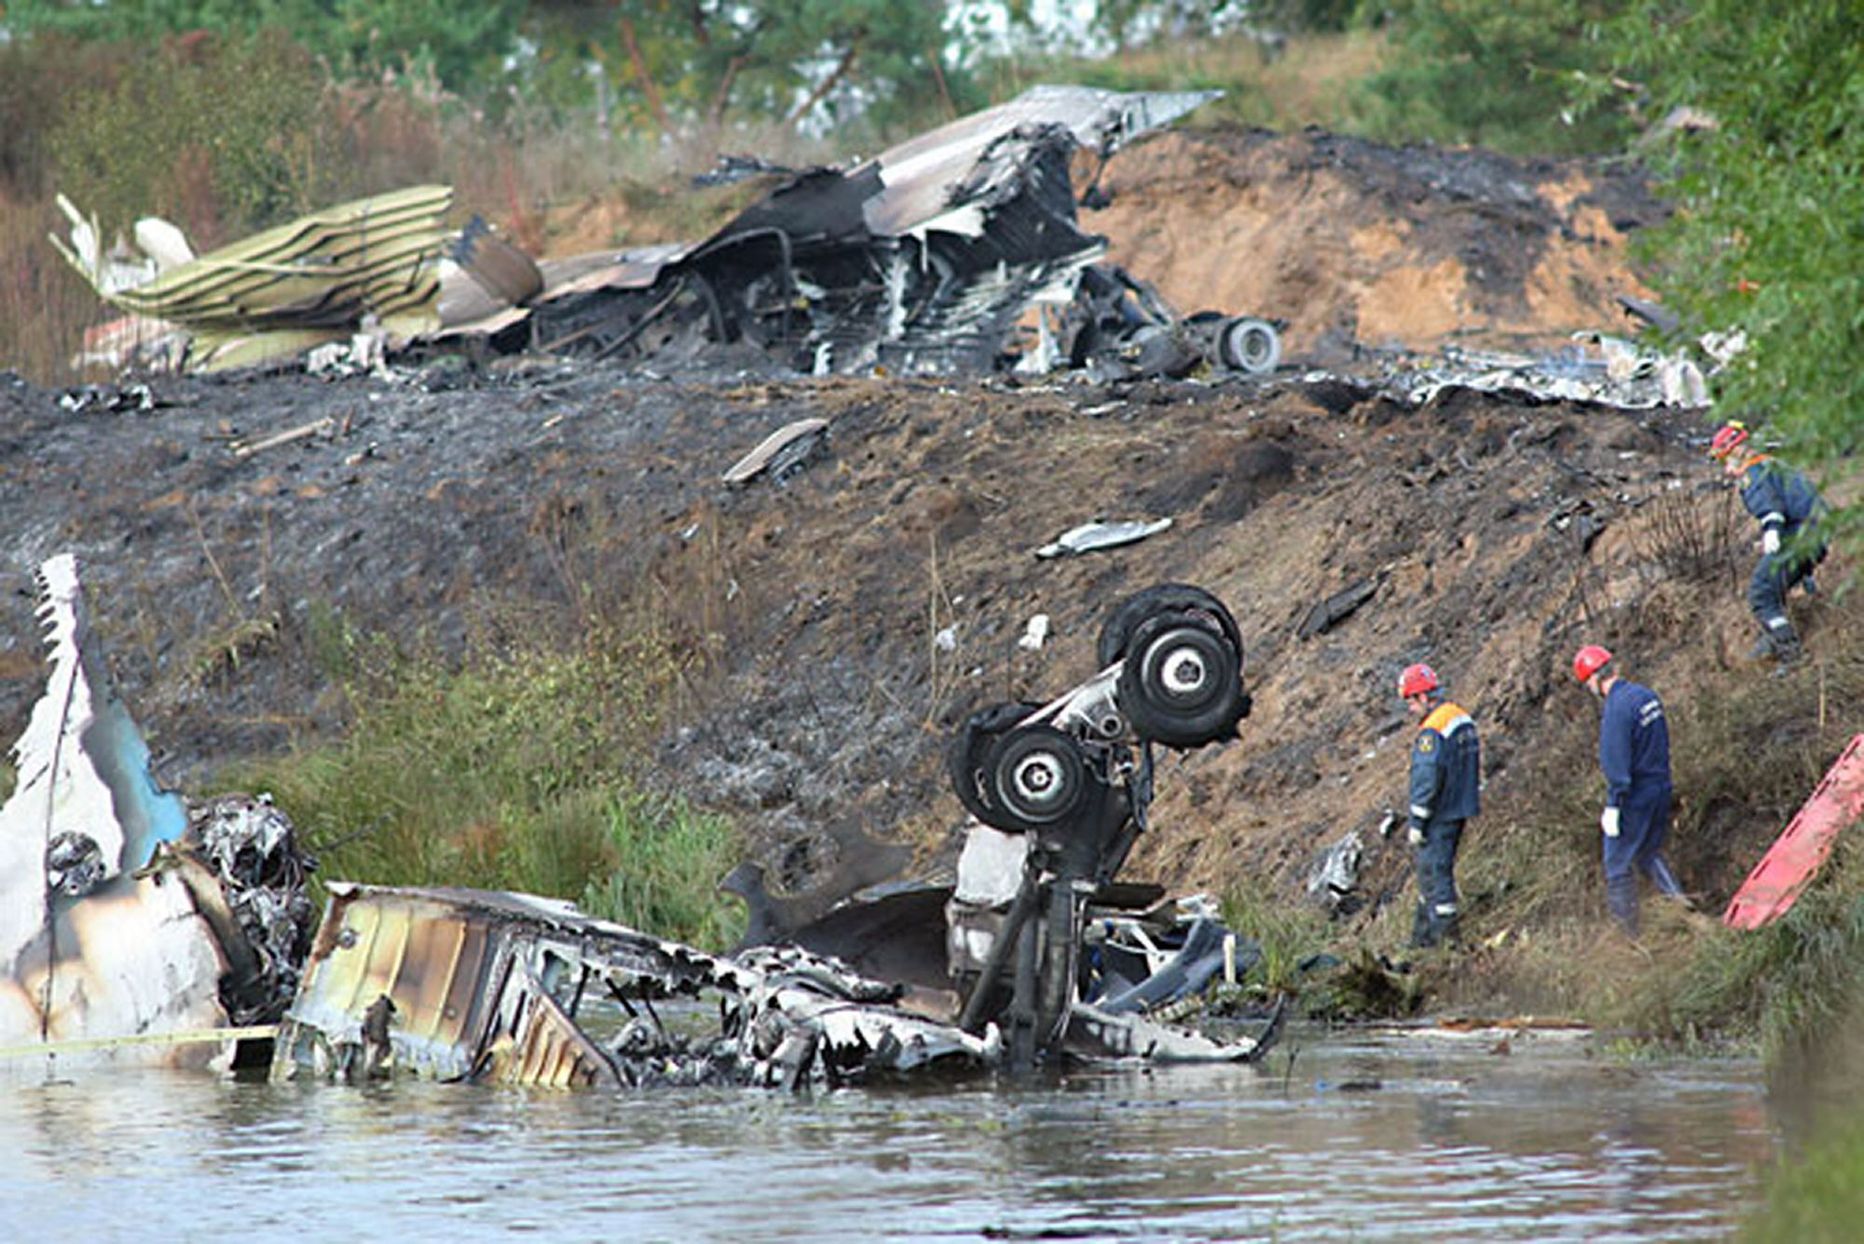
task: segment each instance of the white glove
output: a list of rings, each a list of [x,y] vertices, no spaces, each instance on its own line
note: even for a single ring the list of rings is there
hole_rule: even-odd
[[[1420,847],[1424,844],[1425,838],[1424,830],[1416,826],[1410,826],[1407,832],[1407,840],[1412,847]]]
[[[1607,838],[1617,838],[1620,833],[1620,809],[1616,807],[1606,807],[1603,811],[1600,820],[1601,829]]]
[[[1781,545],[1781,538],[1778,530],[1770,528],[1763,532],[1761,544],[1763,551],[1766,555],[1774,555],[1779,552]]]

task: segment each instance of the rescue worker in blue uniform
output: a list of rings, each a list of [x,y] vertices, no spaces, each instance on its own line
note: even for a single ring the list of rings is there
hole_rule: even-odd
[[[1722,462],[1726,477],[1736,482],[1744,507],[1761,524],[1761,555],[1752,573],[1746,599],[1763,632],[1754,649],[1755,657],[1775,656],[1784,667],[1801,656],[1800,638],[1787,616],[1786,596],[1794,586],[1804,583],[1812,591],[1812,572],[1827,553],[1827,543],[1819,527],[1828,507],[1807,476],[1752,448],[1748,430],[1739,422],[1729,422],[1715,433],[1710,446],[1710,456]]]
[[[1408,842],[1415,850],[1415,872],[1419,896],[1410,940],[1413,947],[1431,947],[1456,938],[1459,910],[1454,875],[1455,859],[1465,822],[1479,812],[1480,745],[1473,717],[1454,703],[1442,702],[1439,676],[1426,664],[1413,664],[1401,673],[1397,690],[1409,712],[1422,719],[1412,745],[1409,778]]]
[[[1617,676],[1609,650],[1597,645],[1586,645],[1574,656],[1573,675],[1603,701],[1598,757],[1607,787],[1606,802],[1600,819],[1608,908],[1625,932],[1633,938],[1639,933],[1637,875],[1641,871],[1660,892],[1688,904],[1681,887],[1661,853],[1668,833],[1672,799],[1668,727],[1660,700],[1650,689]]]

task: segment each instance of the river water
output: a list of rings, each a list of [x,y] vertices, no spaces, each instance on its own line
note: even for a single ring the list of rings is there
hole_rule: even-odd
[[[1168,1240],[1678,1240],[1724,1238],[1761,1195],[1761,1174],[1781,1143],[1754,1062],[1610,1059],[1573,1033],[1453,1036],[1431,1029],[1326,1033],[1294,1029],[1262,1065],[1071,1071],[1064,1075],[882,1086],[793,1098],[755,1091],[671,1090],[637,1094],[530,1092],[405,1081],[361,1087],[241,1082],[163,1071],[62,1074],[39,1063],[9,1066],[0,1089],[0,1219],[8,1239],[41,1241],[266,1238],[420,1241],[516,1237],[555,1241],[1119,1239]]]

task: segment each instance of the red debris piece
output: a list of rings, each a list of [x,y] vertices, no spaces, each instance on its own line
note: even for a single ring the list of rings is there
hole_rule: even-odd
[[[1855,736],[1796,815],[1744,881],[1723,915],[1723,923],[1731,927],[1755,930],[1788,911],[1826,859],[1839,832],[1864,813],[1864,734]]]

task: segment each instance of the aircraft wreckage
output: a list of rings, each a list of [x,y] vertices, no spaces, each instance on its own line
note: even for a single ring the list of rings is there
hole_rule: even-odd
[[[152,218],[137,222],[135,247],[102,251],[99,227],[64,200],[72,240],[58,249],[126,319],[94,334],[86,359],[216,370],[309,358],[319,366],[372,366],[388,352],[465,342],[628,361],[699,359],[733,348],[751,348],[800,373],[943,373],[1090,366],[1102,374],[1185,374],[1199,365],[1259,374],[1274,370],[1282,352],[1277,327],[1265,320],[1206,311],[1180,319],[1148,285],[1100,261],[1107,242],[1080,229],[1069,165],[1078,149],[1105,159],[1127,142],[1192,111],[1218,92],[1125,93],[1071,86],[1045,86],[902,143],[848,169],[773,170],[785,179],[705,240],[535,262],[476,219],[460,231],[443,228],[450,188],[416,187],[331,208],[198,257],[173,225]]]
[[[1232,736],[1248,708],[1236,625],[1219,601],[1196,588],[1163,584],[1116,609],[1100,639],[1101,673],[1047,705],[1002,705],[973,714],[951,744],[949,770],[972,821],[955,888],[916,887],[839,908],[783,940],[719,956],[588,915],[563,902],[524,894],[329,883],[320,923],[306,891],[314,867],[284,814],[263,797],[222,796],[195,807],[153,782],[147,747],[108,684],[88,631],[75,558],[61,554],[40,568],[41,614],[50,648],[48,685],[14,751],[19,779],[0,816],[0,1054],[78,1064],[269,1068],[270,1076],[358,1080],[402,1074],[515,1085],[636,1087],[705,1084],[824,1088],[933,1067],[1022,1067],[1056,1056],[1245,1061],[1259,1058],[1279,1036],[1281,1008],[1227,1040],[1170,1023],[1220,976],[1234,981],[1259,952],[1223,928],[1207,900],[1164,901],[1157,889],[1115,882],[1150,802],[1153,745],[1188,748]],[[832,951],[860,951],[863,966],[889,935],[943,948],[937,977],[879,980]]]

